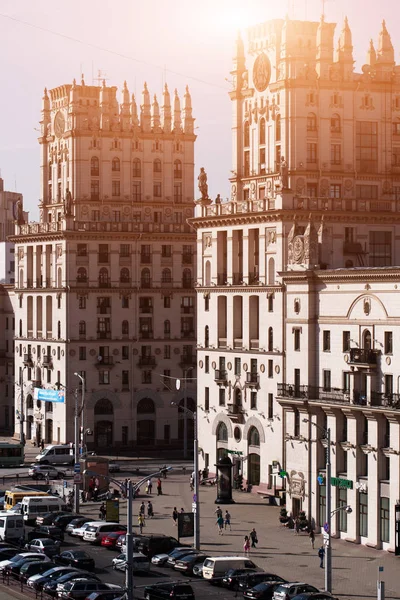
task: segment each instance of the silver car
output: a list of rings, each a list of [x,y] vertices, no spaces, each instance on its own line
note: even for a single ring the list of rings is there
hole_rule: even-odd
[[[148,557],[141,553],[133,553],[132,558],[132,570],[137,571],[148,572],[150,569],[150,561]],[[120,570],[125,572],[127,567],[126,553],[122,553],[112,560],[112,566],[114,570]]]

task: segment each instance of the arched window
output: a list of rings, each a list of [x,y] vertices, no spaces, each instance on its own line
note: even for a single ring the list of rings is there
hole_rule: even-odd
[[[228,442],[228,432],[227,427],[224,422],[220,422],[218,425],[216,434],[217,440],[218,441]]]
[[[141,287],[145,287],[146,288],[150,287],[151,283],[150,270],[147,268],[146,268],[141,271]]]
[[[162,283],[171,283],[172,281],[171,269],[165,268],[162,272]]]
[[[19,336],[22,337],[22,320],[19,320]]]
[[[316,131],[317,127],[317,119],[315,114],[313,113],[309,113],[307,117],[307,131]]]
[[[62,270],[60,266],[57,271],[57,287],[61,288],[62,286]]]
[[[60,179],[61,179],[62,175],[62,165],[60,160],[57,164],[57,178]]]
[[[113,413],[113,406],[110,400],[105,398],[101,398],[103,399],[98,400],[94,408],[94,414],[97,415],[112,415]]]
[[[112,171],[115,172],[119,172],[120,170],[120,162],[119,158],[115,157],[112,160]]]
[[[265,145],[266,141],[266,125],[265,120],[263,117],[261,120],[260,118],[259,131],[259,144],[261,145]]]
[[[269,327],[268,332],[268,351],[273,351],[273,328],[271,327]]]
[[[275,127],[276,137],[276,142],[281,141],[281,118],[280,114],[277,114],[275,124],[276,122],[276,129]]]
[[[153,172],[156,173],[161,173],[162,169],[161,164],[161,160],[159,159],[155,159],[153,163]]]
[[[27,408],[29,409],[33,409],[34,405],[33,398],[31,395],[28,395],[27,398],[26,403],[27,401]]]
[[[120,282],[123,283],[129,283],[130,281],[130,273],[128,268],[122,268],[120,272]]]
[[[109,278],[108,269],[104,267],[102,267],[99,272],[99,287],[109,287]]]
[[[259,447],[260,445],[260,438],[259,433],[257,428],[253,426],[253,427],[250,428],[248,435],[248,443],[250,446],[254,446]]]
[[[371,334],[369,330],[365,330],[363,334],[363,349],[366,350],[371,350],[372,346],[372,338]]]
[[[123,320],[125,321],[122,321],[121,331],[122,335],[129,335],[129,323],[127,320]]]
[[[164,323],[164,333],[165,335],[169,335],[170,333],[170,322],[169,320],[165,320]]]
[[[149,398],[142,398],[144,399],[140,400],[137,406],[137,414],[153,414],[157,411],[155,411],[155,406],[153,400]]]
[[[246,121],[244,124],[244,147],[249,147],[250,145],[250,127],[248,122]]]
[[[86,283],[87,281],[87,272],[86,268],[82,267],[79,267],[77,273],[77,282],[80,283]]]
[[[275,261],[273,257],[270,257],[268,263],[268,285],[274,285],[275,281]]]
[[[186,268],[186,269],[183,270],[182,279],[182,287],[185,288],[190,288],[192,284],[192,277],[191,270]]]
[[[99,176],[99,161],[98,157],[94,156],[91,159],[90,166],[91,172],[91,176]]]
[[[180,160],[175,160],[174,163],[174,179],[181,179],[182,177],[182,164]]]
[[[204,342],[205,348],[208,348],[209,346],[209,326],[205,326],[205,331]]]
[[[331,118],[331,132],[336,133],[340,133],[341,131],[341,119],[339,115],[337,114],[333,114]]]
[[[84,321],[80,321],[79,324],[79,335],[81,336],[85,336],[86,334],[86,322]]]
[[[139,158],[135,158],[133,161],[133,169],[132,173],[133,177],[141,177],[141,162]]]

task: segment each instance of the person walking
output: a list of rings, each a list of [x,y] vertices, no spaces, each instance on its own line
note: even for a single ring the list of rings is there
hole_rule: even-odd
[[[143,515],[141,514],[139,514],[138,517],[138,522],[139,528],[141,535],[143,532],[143,528],[145,524],[145,520]]]
[[[153,506],[151,501],[148,501],[147,508],[147,517],[149,518],[153,518],[154,516]]]
[[[150,496],[152,492],[152,482],[150,478],[147,482],[147,492]]]
[[[298,517],[296,517],[294,525],[295,533],[297,535],[299,535],[300,529],[300,521]]]
[[[217,517],[216,523],[218,528],[219,535],[223,535],[223,530],[224,520],[221,512],[221,515]]]
[[[252,548],[256,548],[256,544],[258,543],[257,533],[255,529],[256,528],[253,528],[249,535],[249,537],[251,541],[251,546]]]
[[[309,536],[310,541],[312,548],[313,549],[314,549],[315,539],[315,534],[313,529],[310,529]]]
[[[223,513],[222,514],[222,510],[219,505],[218,507],[217,505],[217,509],[214,512],[215,515],[216,513],[217,518],[220,517],[222,517]]]
[[[172,516],[173,522],[175,526],[177,525],[178,513],[177,509],[175,506],[172,513]]]
[[[245,556],[249,556],[250,550],[250,541],[249,536],[246,535],[244,539],[243,549],[244,551]]]
[[[323,545],[319,548],[318,552],[318,556],[320,560],[320,568],[324,568],[324,564],[325,550]]]
[[[224,522],[225,530],[226,530],[229,525],[230,531],[232,531],[231,526],[231,517],[230,513],[226,509]]]
[[[139,511],[140,513],[143,517],[145,520],[145,505],[143,500],[142,503],[141,503]]]
[[[161,480],[162,479],[158,478],[157,483],[157,492],[158,496],[162,495],[162,485]]]
[[[104,502],[103,502],[100,507],[99,510],[99,515],[100,519],[104,520],[106,515],[106,507]]]
[[[41,444],[41,449],[43,452],[45,444],[45,443],[43,438],[42,437]]]

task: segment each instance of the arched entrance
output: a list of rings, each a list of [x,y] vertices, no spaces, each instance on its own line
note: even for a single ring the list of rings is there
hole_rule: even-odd
[[[94,432],[94,442],[96,447],[107,447],[112,446],[113,442],[113,406],[110,400],[103,398],[98,400],[94,408],[95,425]],[[107,415],[109,419],[101,418]],[[101,419],[97,420],[98,416]]]
[[[260,437],[259,432],[257,428],[253,426],[250,429],[248,433],[248,471],[247,476],[248,484],[253,485],[260,485]]]
[[[51,419],[46,419],[45,432],[45,437],[46,443],[52,443],[53,439],[53,420]]]
[[[146,397],[139,401],[137,408],[137,414],[138,418],[137,423],[137,445],[155,445],[155,405],[151,398]],[[152,418],[149,418],[150,415],[154,415]],[[140,418],[142,414],[145,418]]]
[[[33,417],[34,416],[30,415],[27,417],[26,424],[26,439],[32,439],[32,433]]]

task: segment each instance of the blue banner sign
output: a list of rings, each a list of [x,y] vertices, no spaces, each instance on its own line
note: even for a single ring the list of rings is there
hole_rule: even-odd
[[[54,390],[48,389],[34,388],[34,399],[36,400],[52,402],[59,403],[64,403],[65,399],[63,398],[65,397],[64,390]]]

